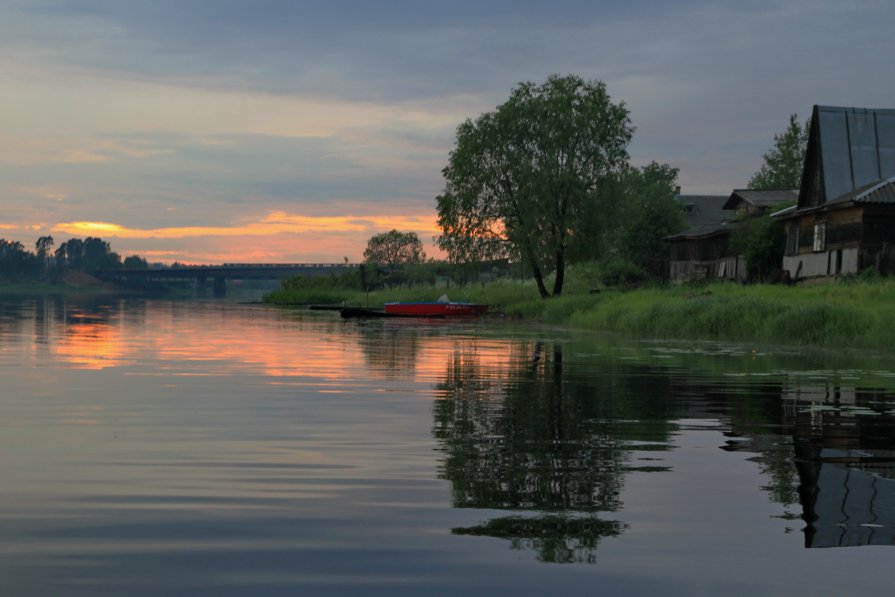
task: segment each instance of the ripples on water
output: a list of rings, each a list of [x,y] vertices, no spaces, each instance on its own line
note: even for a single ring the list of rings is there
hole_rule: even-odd
[[[889,592],[886,576],[895,530],[894,372],[888,359],[860,355],[817,354],[758,347],[657,342],[635,343],[484,322],[342,321],[328,314],[202,302],[78,300],[0,302],[0,551],[0,588],[4,594],[69,594],[458,593],[543,593],[710,594]]]

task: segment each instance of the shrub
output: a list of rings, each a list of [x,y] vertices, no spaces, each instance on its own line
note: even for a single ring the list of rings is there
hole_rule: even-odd
[[[607,286],[628,286],[637,285],[645,281],[648,278],[646,272],[636,265],[621,258],[615,257],[607,260],[601,264],[601,281]]]

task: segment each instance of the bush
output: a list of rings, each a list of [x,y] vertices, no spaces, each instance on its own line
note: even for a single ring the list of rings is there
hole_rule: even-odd
[[[612,258],[602,263],[600,277],[604,285],[609,286],[632,286],[642,284],[648,277],[645,271],[635,264],[620,258]]]
[[[880,279],[880,275],[877,269],[873,266],[869,266],[860,271],[856,276],[860,281],[865,282],[870,282],[875,281]]]

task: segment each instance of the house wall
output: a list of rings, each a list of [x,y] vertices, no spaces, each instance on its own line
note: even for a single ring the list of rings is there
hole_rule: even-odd
[[[815,225],[819,223],[826,223],[826,241],[824,250],[846,248],[859,245],[862,241],[863,227],[863,209],[859,207],[853,209],[807,214],[798,219],[790,220],[785,227],[788,235],[792,226],[799,226],[799,242],[798,253],[802,254],[814,252],[814,235]]]
[[[710,280],[728,280],[744,282],[746,277],[746,265],[744,256],[728,256],[719,259],[703,261],[672,261],[670,265],[670,281],[675,282],[684,282]]]
[[[860,271],[859,262],[859,250],[857,247],[838,249],[783,257],[783,269],[788,271],[793,279],[823,276],[848,275],[856,274]]]
[[[710,261],[719,259],[725,256],[727,252],[729,241],[729,235],[723,234],[708,238],[676,240],[670,244],[671,261]]]
[[[865,260],[862,242],[864,232],[863,207],[857,206],[851,209],[805,214],[800,218],[788,220],[785,225],[785,232],[787,236],[787,253],[783,259],[783,269],[788,271],[793,279],[824,276],[851,275],[859,272]],[[815,231],[818,224],[825,225],[825,237],[822,250],[815,250]],[[789,242],[793,228],[798,228],[798,246],[794,255]]]
[[[861,262],[864,267],[874,266],[881,274],[888,275],[895,274],[895,214],[892,205],[867,206],[864,216],[863,236],[861,246]]]

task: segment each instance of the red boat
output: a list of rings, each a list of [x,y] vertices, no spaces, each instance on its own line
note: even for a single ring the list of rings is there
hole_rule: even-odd
[[[489,306],[482,304],[455,302],[393,302],[384,304],[384,310],[387,315],[410,317],[455,317],[460,316],[471,317],[483,315],[487,312]]]

